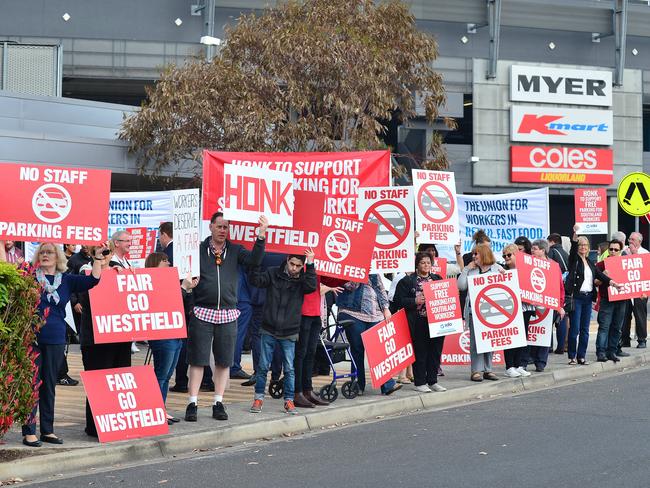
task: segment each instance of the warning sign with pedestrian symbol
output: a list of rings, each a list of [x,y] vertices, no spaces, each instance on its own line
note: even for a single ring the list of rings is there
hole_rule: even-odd
[[[325,215],[314,262],[317,273],[323,276],[328,276],[361,283],[367,283],[370,269],[370,262],[374,245],[374,241],[377,230],[377,224],[348,218]]]
[[[458,211],[456,203],[456,189],[454,173],[450,172],[419,170],[414,169],[412,173],[415,196],[416,226],[418,233],[418,243],[436,243],[457,244],[459,237],[459,228]]]
[[[536,315],[531,318],[529,324],[527,336],[527,343],[529,346],[550,347],[551,345],[554,313],[552,309],[547,308],[545,309],[537,310]]]
[[[629,214],[637,217],[641,217],[650,213],[650,176],[641,172],[627,174],[621,181],[617,190],[617,195],[619,204],[624,211]]]
[[[372,187],[370,188],[360,188],[357,206],[360,219],[377,225],[377,229],[371,265],[371,272],[378,273],[414,272],[414,233],[412,217],[414,203],[413,198],[412,187]]]
[[[526,340],[519,286],[519,282],[515,271],[508,271],[504,273],[488,273],[468,277],[468,287],[473,319],[472,323],[476,340],[477,353],[481,353],[526,346]]]

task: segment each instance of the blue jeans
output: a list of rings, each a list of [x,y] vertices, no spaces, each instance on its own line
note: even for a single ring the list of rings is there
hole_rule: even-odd
[[[149,341],[149,346],[152,351],[154,370],[161,392],[164,403],[168,394],[169,381],[176,367],[181,349],[182,343],[182,339],[167,339],[165,340],[157,340]]]
[[[356,366],[357,372],[357,380],[361,391],[365,390],[366,383],[365,370],[365,362],[364,357],[365,349],[362,341],[361,334],[379,322],[365,322],[354,318],[341,311],[338,315],[338,320],[353,320],[354,322],[350,327],[346,328],[346,336],[350,345],[350,352]],[[395,380],[391,379],[381,386],[381,391],[384,395],[395,387]]]
[[[583,359],[585,358],[588,345],[592,303],[592,294],[586,294],[576,293],[574,296],[574,310],[570,315],[569,343],[568,344],[568,359]],[[579,337],[577,348],[577,357],[576,354],[576,341]]]
[[[617,350],[620,338],[626,310],[627,300],[611,302],[601,300],[597,320],[599,325],[596,342],[596,351],[598,355],[614,355]]]
[[[294,370],[295,348],[296,342],[288,339],[278,339],[266,333],[260,333],[260,350],[259,369],[256,373],[255,395],[255,399],[263,399],[265,390],[268,371],[272,360],[275,347],[278,343],[282,349],[283,357],[284,381],[283,385],[284,399],[293,401],[295,380]]]

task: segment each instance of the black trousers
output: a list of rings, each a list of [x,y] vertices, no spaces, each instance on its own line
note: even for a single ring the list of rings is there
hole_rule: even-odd
[[[43,435],[51,434],[55,431],[53,426],[54,418],[55,394],[55,388],[60,367],[64,357],[65,344],[55,345],[41,344],[33,347],[38,356],[35,361],[37,369],[37,376],[36,381],[41,381],[38,404],[34,406],[32,412],[28,418],[26,424],[22,426],[22,435],[36,435],[36,413],[39,412],[40,416],[40,433]]]
[[[516,368],[521,367],[526,368],[530,357],[528,345],[517,348],[505,349],[504,352],[504,356],[507,370],[512,367]],[[527,311],[523,313],[525,329],[526,338],[527,337],[530,320],[535,312],[533,311]]]
[[[175,371],[175,387],[188,388],[188,378],[187,371],[188,373],[187,352],[187,339],[182,339],[182,345]],[[212,378],[213,374],[210,366],[205,366],[201,385],[213,385],[213,380]]]
[[[621,343],[630,343],[630,338],[632,316],[634,315],[636,336],[638,341],[643,342],[647,341],[647,306],[648,298],[633,298],[633,304],[630,300],[626,300],[626,308],[625,317],[622,330],[621,339]]]
[[[428,322],[426,317],[419,317],[414,321],[409,321],[411,335],[415,356],[415,363],[413,364],[414,386],[431,385],[437,383],[437,375],[440,365],[441,355],[444,344],[444,336],[430,339]]]
[[[295,376],[295,392],[298,393],[312,389],[312,373],[316,351],[319,335],[321,328],[321,316],[302,316],[298,342],[296,344],[294,364]]]
[[[84,370],[88,371],[114,368],[127,367],[131,367],[131,342],[119,343],[84,345],[81,346],[82,359]],[[97,432],[89,402],[86,399],[86,432],[90,435],[96,436]]]

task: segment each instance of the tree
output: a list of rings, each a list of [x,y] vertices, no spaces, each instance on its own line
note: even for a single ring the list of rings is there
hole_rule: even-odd
[[[211,62],[195,59],[180,67],[170,66],[165,69],[140,111],[125,120],[120,137],[129,141],[131,150],[137,154],[140,170],[156,175],[171,164],[189,160],[194,162],[196,174],[200,173],[201,149],[229,151],[305,151],[368,150],[386,147],[381,138],[393,118],[406,122],[415,116],[415,93],[423,94],[427,120],[438,118],[438,110],[445,100],[442,78],[431,66],[438,54],[435,39],[418,30],[407,6],[398,0],[377,4],[371,0],[290,0],[276,8],[265,10],[261,15],[251,14],[241,16],[236,26],[227,30],[225,46]],[[436,137],[428,151],[428,167],[447,167],[440,137]]]

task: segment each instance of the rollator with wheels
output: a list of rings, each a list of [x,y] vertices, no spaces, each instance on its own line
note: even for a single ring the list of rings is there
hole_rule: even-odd
[[[360,390],[357,378],[357,367],[349,351],[350,346],[346,338],[345,329],[354,324],[354,320],[344,320],[340,321],[336,321],[334,333],[328,338],[329,328],[328,324],[325,325],[324,330],[320,337],[320,342],[327,358],[331,369],[333,378],[331,383],[322,387],[320,391],[321,398],[331,403],[335,401],[338,397],[337,380],[348,379],[341,385],[341,392],[345,398],[352,399],[359,395]],[[350,362],[350,373],[341,373],[337,372],[335,365],[344,362]]]

